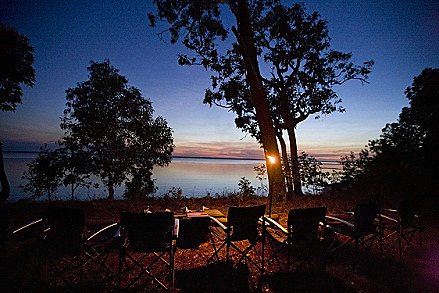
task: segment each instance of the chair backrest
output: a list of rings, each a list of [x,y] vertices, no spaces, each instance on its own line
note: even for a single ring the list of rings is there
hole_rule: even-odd
[[[46,246],[59,252],[70,253],[78,252],[81,250],[85,228],[86,220],[84,210],[78,208],[60,207],[49,207],[43,211],[43,222],[46,229],[49,228],[47,235],[44,240],[46,244]]]
[[[328,209],[325,207],[313,207],[315,208],[292,209],[289,211],[288,218],[288,228],[289,236],[290,240],[308,242],[312,241],[316,241],[319,239],[318,230],[320,222],[325,222],[326,210]]]
[[[357,233],[360,236],[376,232],[377,225],[375,224],[375,220],[380,212],[380,205],[376,203],[360,203],[355,206],[354,216],[355,224],[355,229]]]
[[[173,212],[138,213],[130,212],[121,212],[120,219],[121,226],[127,237],[127,249],[139,252],[154,252],[165,251],[169,249],[172,243],[174,225],[175,221]]]
[[[417,225],[419,221],[417,217],[418,209],[417,205],[412,201],[406,200],[402,200],[398,202],[397,211],[399,216],[400,226],[403,228],[411,228],[416,226]]]
[[[240,207],[229,207],[228,211],[227,220],[228,226],[231,227],[232,232],[231,237],[232,240],[248,240],[252,242],[256,240],[258,236],[258,231],[259,219],[264,216],[265,212],[266,204],[261,204],[263,205]]]
[[[209,233],[210,217],[193,217],[191,218],[184,218],[180,219],[179,226],[179,233],[177,241],[177,247],[184,249],[195,249],[199,247],[199,245],[208,239]]]

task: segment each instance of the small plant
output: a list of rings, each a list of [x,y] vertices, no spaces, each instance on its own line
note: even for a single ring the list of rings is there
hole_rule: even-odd
[[[303,185],[310,190],[313,194],[317,194],[318,192],[322,191],[325,186],[327,186],[330,179],[330,173],[322,171],[322,163],[312,156],[309,155],[304,152],[303,151],[299,157],[299,162],[301,178]]]
[[[256,178],[260,181],[260,185],[257,189],[258,194],[261,195],[266,195],[264,194],[268,193],[268,187],[266,183],[265,182],[267,181],[266,172],[266,168],[265,164],[261,164],[263,165],[254,166],[254,169],[257,173]]]
[[[248,198],[254,195],[255,193],[255,189],[251,184],[251,183],[247,178],[243,177],[242,176],[238,183],[239,189],[239,196],[242,198]]]
[[[59,187],[62,183],[63,171],[62,160],[58,151],[53,151],[47,148],[47,145],[40,148],[40,151],[34,160],[27,164],[29,170],[23,174],[22,178],[28,182],[24,185],[19,186],[26,193],[34,197],[40,197],[47,193],[48,201],[51,201],[53,195],[57,192]]]
[[[172,188],[168,190],[168,192],[162,197],[165,199],[181,200],[185,199],[185,197],[181,188],[179,187],[172,187]]]

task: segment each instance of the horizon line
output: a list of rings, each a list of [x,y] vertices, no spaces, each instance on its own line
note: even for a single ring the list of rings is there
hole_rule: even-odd
[[[224,160],[236,160],[261,161],[265,161],[265,159],[263,158],[257,158],[235,157],[227,157],[221,156],[215,157],[207,156],[183,155],[174,155],[176,156],[172,156],[172,158],[191,159],[203,159]],[[14,153],[33,154],[37,154],[40,152],[38,151],[16,150],[3,150],[3,153]],[[324,159],[320,161],[321,163],[325,162],[326,163],[334,163],[338,164],[341,162],[337,160],[332,160]]]

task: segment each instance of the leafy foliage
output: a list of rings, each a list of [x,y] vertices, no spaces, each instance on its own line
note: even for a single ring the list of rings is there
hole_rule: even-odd
[[[205,102],[220,100],[222,93],[233,103],[236,101],[236,112],[245,107],[253,109],[256,123],[260,130],[258,139],[267,155],[274,156],[278,160],[268,169],[270,184],[271,194],[283,194],[285,190],[282,175],[275,130],[272,122],[266,93],[263,88],[252,20],[253,1],[208,1],[204,0],[194,1],[164,0],[156,0],[157,13],[148,15],[151,26],[156,26],[158,20],[164,20],[169,23],[169,28],[161,33],[169,32],[171,43],[176,43],[180,38],[185,46],[195,54],[191,56],[181,54],[178,59],[180,65],[200,65],[214,73],[211,78],[213,90],[207,88],[205,96]],[[236,93],[241,89],[247,99],[243,101],[234,100]],[[228,18],[231,15],[237,26],[231,24]],[[230,32],[233,32],[235,39],[229,38]]]
[[[166,199],[181,200],[185,199],[185,195],[183,193],[182,189],[179,187],[173,187],[167,191],[164,195],[163,198]]]
[[[51,151],[46,145],[40,149],[40,151],[34,160],[27,164],[28,168],[28,172],[25,172],[22,178],[28,182],[24,185],[20,186],[23,191],[24,192],[33,196],[34,197],[40,197],[46,194],[49,201],[52,199],[52,195],[56,193],[59,187],[62,183],[62,174],[63,166],[62,159],[58,151]]]
[[[75,142],[71,140],[71,137],[64,137],[64,139],[59,142],[60,146],[58,150],[60,157],[62,161],[63,171],[63,183],[65,187],[70,186],[71,200],[75,200],[75,194],[76,190],[80,187],[90,188],[91,187],[98,188],[100,184],[96,183],[94,185],[90,179],[92,171],[92,163],[90,159],[89,154],[78,146]]]
[[[158,188],[154,186],[154,180],[151,178],[152,174],[151,170],[147,170],[146,168],[142,168],[144,169],[137,170],[137,172],[133,174],[132,179],[126,183],[126,189],[124,193],[124,198],[133,198],[146,197],[156,192]]]
[[[426,68],[419,76],[415,77],[412,86],[408,87],[405,92],[410,103],[410,107],[404,107],[399,116],[398,122],[390,123],[383,128],[380,138],[370,141],[357,159],[352,153],[349,159],[345,159],[343,163],[344,174],[342,178],[344,182],[379,195],[395,193],[401,196],[412,196],[418,194],[433,194],[437,193],[439,174],[438,165],[439,161],[438,156],[439,138],[437,127],[439,120],[439,69]]]
[[[315,157],[309,155],[302,151],[298,159],[299,161],[301,180],[305,187],[310,190],[313,194],[317,194],[318,192],[322,191],[325,186],[327,186],[330,180],[330,172],[324,172],[322,168],[322,163],[318,161]]]
[[[251,185],[251,181],[244,177],[241,177],[241,178],[238,183],[239,190],[240,190],[239,194],[241,198],[247,198],[251,197],[255,195],[255,188]]]
[[[145,187],[151,183],[147,177],[154,165],[165,166],[171,161],[171,155],[174,148],[172,132],[165,119],[161,117],[153,118],[153,109],[151,101],[142,97],[140,91],[136,88],[128,85],[128,80],[113,67],[107,59],[102,64],[91,61],[88,69],[90,73],[89,80],[78,83],[75,88],[70,88],[66,90],[67,107],[60,127],[65,130],[65,139],[73,142],[78,150],[83,150],[89,157],[91,172],[101,177],[104,184],[108,189],[110,199],[114,198],[114,187],[119,185],[131,175],[134,180],[146,180]],[[127,183],[131,190],[140,183]]]
[[[18,32],[13,28],[8,27],[0,23],[0,111],[15,111],[18,104],[22,103],[21,97],[23,93],[21,87],[22,84],[32,87],[35,81],[35,71],[33,67],[34,60],[33,49],[29,43],[28,37]]]
[[[261,164],[263,165],[254,166],[254,169],[257,173],[256,177],[260,182],[260,186],[257,187],[257,190],[259,195],[263,195],[267,193],[265,192],[268,192],[268,188],[266,184],[264,183],[267,179],[266,173],[267,173],[265,164]]]
[[[316,118],[337,111],[345,111],[334,87],[355,79],[366,83],[374,61],[367,61],[360,65],[355,65],[351,60],[352,54],[331,50],[327,24],[316,12],[308,14],[303,4],[284,5],[279,1],[254,0],[256,1],[224,1],[236,17],[238,28],[241,24],[239,16],[239,8],[242,3],[248,3],[250,25],[254,34],[254,47],[255,55],[265,62],[262,66],[268,70],[259,72],[262,85],[267,96],[272,124],[275,128],[278,139],[282,139],[282,131],[287,130],[289,135],[292,173],[287,175],[294,179],[294,189],[300,194],[301,188],[295,132],[296,125],[314,114]],[[236,28],[232,26],[231,31],[236,35],[236,41],[231,41],[231,46],[223,51],[216,43],[229,37],[229,32],[221,19],[217,2],[205,1],[186,2],[170,1],[156,1],[158,8],[158,17],[167,19],[170,24],[171,42],[176,42],[179,36],[183,35],[183,45],[196,52],[195,56],[180,55],[179,63],[183,65],[201,65],[212,72],[210,88],[206,90],[203,102],[211,106],[215,105],[228,109],[236,114],[235,123],[237,127],[250,134],[261,142],[261,118],[258,113],[249,72],[248,48],[246,48],[243,36],[238,34]],[[151,22],[155,26],[156,19],[155,15],[150,15]],[[288,157],[285,151],[282,156]]]

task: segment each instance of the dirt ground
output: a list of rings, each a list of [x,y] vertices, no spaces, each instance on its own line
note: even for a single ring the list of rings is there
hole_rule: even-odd
[[[423,226],[422,248],[409,249],[402,259],[398,255],[396,245],[391,246],[382,256],[376,246],[371,252],[361,251],[357,253],[353,246],[346,246],[327,256],[326,270],[312,267],[299,270],[294,263],[290,270],[286,271],[274,262],[268,263],[263,274],[249,263],[235,266],[233,262],[222,261],[206,264],[207,260],[212,254],[212,245],[208,242],[204,243],[197,249],[178,249],[175,255],[176,292],[293,292],[439,292],[439,235],[438,200],[433,198],[421,199]],[[85,291],[92,292],[113,291],[115,281],[105,269],[94,267],[89,271],[85,270],[80,283],[74,278],[58,286],[51,285],[45,271],[41,271],[36,255],[28,248],[20,247],[12,240],[7,238],[2,251],[0,266],[2,292],[35,291]],[[202,198],[204,199],[167,200],[147,199],[143,200],[125,201],[56,202],[49,205],[78,207],[86,210],[87,228],[89,234],[110,223],[119,221],[120,211],[166,210],[179,211],[185,207],[196,210],[205,207],[217,209],[226,214],[229,206],[250,205],[266,202],[267,198],[246,199],[248,200]],[[316,196],[296,198],[292,203],[275,202],[272,209],[272,216],[285,226],[289,209],[294,208],[326,206],[329,214],[337,214],[352,209],[359,199]],[[2,213],[8,217],[8,233],[38,218],[49,203],[20,202],[7,204]],[[117,267],[117,253],[113,253],[106,261],[110,266]],[[388,200],[382,203],[386,207],[396,207],[396,201]],[[271,246],[266,242],[265,254],[270,256]],[[144,291],[155,291],[154,287],[144,286]]]

